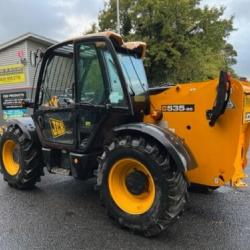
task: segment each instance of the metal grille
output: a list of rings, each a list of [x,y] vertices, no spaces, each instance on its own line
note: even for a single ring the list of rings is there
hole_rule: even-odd
[[[44,104],[49,102],[53,96],[60,97],[67,97],[72,98],[72,91],[74,79],[73,55],[73,46],[71,45],[61,47],[54,51],[54,53],[48,61],[46,67],[44,76],[42,89],[43,93],[43,102]]]

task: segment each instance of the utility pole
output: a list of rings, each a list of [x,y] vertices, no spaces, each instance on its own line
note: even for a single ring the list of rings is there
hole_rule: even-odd
[[[119,35],[120,33],[120,9],[119,0],[117,0],[117,31]]]

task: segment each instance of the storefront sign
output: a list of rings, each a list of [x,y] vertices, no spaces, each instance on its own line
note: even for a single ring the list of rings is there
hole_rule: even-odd
[[[3,84],[10,84],[21,83],[25,82],[24,64],[15,64],[14,65],[0,66],[0,85]]]
[[[13,93],[5,93],[1,94],[1,101],[3,113],[3,119],[5,120],[22,117],[26,116],[28,111],[27,109],[22,107],[22,102],[25,98],[26,100],[26,92],[17,92]]]
[[[3,110],[3,120],[5,120],[5,121],[10,119],[23,117],[28,115],[28,112],[26,108],[22,109],[17,109]]]
[[[22,102],[25,98],[26,100],[26,92],[16,92],[14,93],[5,93],[1,94],[1,98],[2,108],[4,110],[9,109],[13,109],[22,108]]]

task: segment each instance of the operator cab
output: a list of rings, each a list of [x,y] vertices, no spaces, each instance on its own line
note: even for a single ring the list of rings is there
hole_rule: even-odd
[[[141,42],[134,42],[124,43],[120,35],[110,32],[105,32],[85,36],[80,38],[69,40],[51,47],[46,51],[44,55],[38,80],[37,88],[34,107],[34,119],[42,145],[51,148],[55,147],[70,150],[90,151],[103,145],[104,133],[108,133],[113,127],[130,121],[143,121],[143,115],[148,113],[149,107],[148,84],[142,60],[145,54],[146,44]]]

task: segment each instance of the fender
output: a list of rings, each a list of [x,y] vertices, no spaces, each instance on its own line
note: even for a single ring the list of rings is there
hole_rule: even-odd
[[[13,119],[8,121],[7,126],[12,126],[10,125],[17,126],[22,130],[22,131],[26,137],[27,138],[31,140],[36,140],[37,142],[37,136],[34,122],[32,118],[30,117],[22,117],[24,118],[19,118]]]
[[[169,153],[179,169],[184,172],[192,169],[198,166],[196,161],[188,147],[181,138],[169,130],[156,126],[152,124],[142,123],[134,123],[130,124],[125,124],[114,128],[113,130],[115,134],[120,133],[128,132],[129,133],[134,132],[142,134],[145,134],[150,137],[153,138],[165,148]]]

